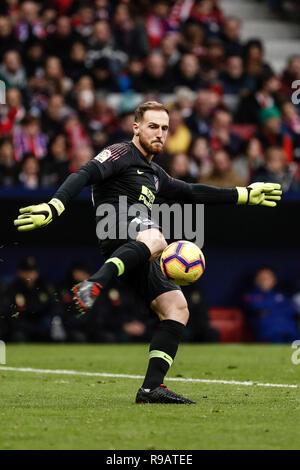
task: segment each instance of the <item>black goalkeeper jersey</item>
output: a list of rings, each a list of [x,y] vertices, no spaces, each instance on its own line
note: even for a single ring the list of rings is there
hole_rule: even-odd
[[[62,201],[65,207],[71,199],[77,195],[85,186],[92,185],[92,195],[95,212],[100,204],[110,204],[116,207],[116,211],[126,211],[132,204],[142,204],[146,213],[150,216],[153,205],[158,196],[165,200],[183,202],[206,203],[236,203],[238,198],[237,190],[220,188],[199,184],[189,184],[180,180],[170,177],[160,166],[153,162],[149,163],[133,142],[125,142],[112,145],[106,148],[89,162],[67,178],[57,191],[54,197]],[[119,196],[127,196],[122,198]]]

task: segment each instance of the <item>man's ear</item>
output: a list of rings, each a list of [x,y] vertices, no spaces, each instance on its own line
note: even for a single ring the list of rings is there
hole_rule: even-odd
[[[133,124],[133,131],[135,136],[138,136],[139,134],[139,124],[135,122]]]

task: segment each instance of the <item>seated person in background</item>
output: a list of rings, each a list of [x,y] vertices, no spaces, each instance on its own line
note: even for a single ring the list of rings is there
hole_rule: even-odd
[[[275,105],[270,107],[261,109],[259,113],[260,123],[260,128],[256,135],[260,142],[265,152],[269,147],[274,146],[282,147],[285,154],[286,160],[287,162],[291,162],[294,160],[293,147],[293,143],[292,139],[288,134],[283,131],[282,126],[282,120],[280,111]]]
[[[166,143],[166,149],[169,154],[182,153],[187,152],[192,141],[192,137],[190,132],[188,126],[184,123],[182,113],[179,109],[175,107],[170,111],[170,115],[169,128],[168,135]]]
[[[233,157],[239,154],[243,143],[243,139],[233,132],[232,127],[232,115],[227,110],[222,108],[218,108],[214,113],[211,123],[211,127],[209,133],[209,140],[212,150],[218,150],[222,148],[224,149]]]
[[[16,178],[17,169],[16,167],[16,163],[14,159],[14,151],[12,141],[8,138],[4,138],[6,139],[0,140],[0,186],[13,186],[15,182]]]
[[[57,288],[60,301],[63,307],[61,318],[66,337],[66,341],[77,342],[83,342],[88,340],[88,321],[89,319],[87,315],[79,316],[72,300],[73,296],[72,289],[74,283],[81,282],[90,277],[91,271],[88,265],[81,261],[77,261],[72,263],[63,282]]]
[[[239,186],[245,186],[247,183],[240,174],[233,169],[232,162],[226,150],[222,149],[215,151],[212,159],[213,167],[211,173],[204,177],[200,177],[199,182],[203,184],[211,185],[224,188],[228,187]]]
[[[1,300],[0,301],[0,339],[6,341],[8,338],[8,320],[7,316],[2,310]],[[5,284],[1,282],[0,283],[0,299],[2,299],[5,291]]]
[[[299,184],[294,178],[294,169],[291,165],[287,164],[284,152],[282,148],[274,146],[275,147],[269,147],[265,155],[265,164],[263,167],[259,167],[254,173],[252,178],[252,182],[257,181],[269,181],[275,183],[281,183],[283,191],[296,190],[300,188]]]
[[[39,188],[41,184],[40,163],[32,154],[28,154],[24,156],[21,164],[20,171],[18,178],[18,185],[26,189],[34,190]]]
[[[255,86],[254,80],[249,77],[245,72],[242,57],[237,55],[233,55],[226,58],[224,71],[220,72],[219,76],[219,80],[222,86],[223,90],[225,94],[230,94],[239,95],[243,92],[248,91],[252,91]]]
[[[194,183],[196,182],[196,178],[192,177],[191,173],[190,172],[190,160],[187,154],[183,153],[178,153],[173,155],[172,154],[171,161],[169,167],[169,172],[171,176],[180,179],[189,183]]]
[[[260,142],[257,138],[253,137],[245,143],[244,150],[242,154],[234,159],[233,164],[233,169],[242,176],[248,182],[252,179],[254,172],[258,172],[259,169],[264,166],[264,153],[261,146]]]
[[[132,294],[128,292],[128,288],[122,287],[121,283],[117,282],[112,284],[111,288],[97,299],[89,316],[89,321],[88,328],[90,341],[111,343],[112,342],[149,342],[153,334],[153,329],[156,324],[157,327],[157,318],[150,317],[145,308]]]
[[[41,278],[35,259],[30,255],[19,264],[16,278],[8,287],[3,294],[1,302],[1,314],[3,314],[8,318],[9,334],[9,340],[18,342],[31,341],[51,341],[51,327],[53,317],[61,315],[61,304],[55,300],[55,291],[53,286],[44,282]]]
[[[286,101],[281,105],[281,110],[283,117],[283,131],[287,133],[291,137],[293,142],[294,156],[294,161],[300,162],[300,117],[298,114],[296,106],[290,101]]]
[[[257,90],[247,94],[241,98],[235,117],[235,122],[241,124],[249,124],[258,125],[260,120],[260,110],[275,106],[279,100],[280,81],[276,74],[270,70],[265,70],[258,80],[257,83]]]
[[[290,297],[281,292],[277,286],[277,278],[274,270],[268,267],[264,267],[258,270],[254,278],[254,288],[244,295],[244,311],[251,327],[256,341],[278,343],[289,343],[300,338],[300,333],[296,320],[297,310],[296,306]]]
[[[198,283],[183,287],[183,291],[188,303],[190,314],[190,318],[187,324],[184,340],[194,342],[219,342],[219,332],[210,326],[208,313],[203,290],[199,287]]]

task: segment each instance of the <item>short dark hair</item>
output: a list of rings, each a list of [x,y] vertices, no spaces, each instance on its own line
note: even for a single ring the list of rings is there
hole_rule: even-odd
[[[138,106],[138,107],[135,112],[135,122],[139,122],[143,120],[144,113],[148,110],[152,110],[165,111],[169,116],[169,112],[167,108],[162,104],[158,102],[154,101],[147,101],[149,102],[145,102]]]

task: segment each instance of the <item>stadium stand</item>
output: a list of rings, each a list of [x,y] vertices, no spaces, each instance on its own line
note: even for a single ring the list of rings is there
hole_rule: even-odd
[[[227,187],[242,185],[265,178],[282,184],[287,196],[300,200],[300,101],[293,83],[300,78],[300,47],[299,11],[298,2],[274,0],[267,2],[228,0],[140,0],[132,1],[112,0],[3,0],[0,7],[0,79],[6,87],[5,103],[0,105],[0,197],[26,199],[33,191],[52,192],[66,177],[111,143],[130,139],[135,107],[144,100],[153,98],[165,103],[170,110],[170,131],[165,154],[157,160],[170,174],[189,182],[200,182]],[[234,311],[221,319],[211,310],[211,321],[221,332],[221,340],[237,341],[243,339],[241,315]],[[219,326],[224,321],[228,326]]]

